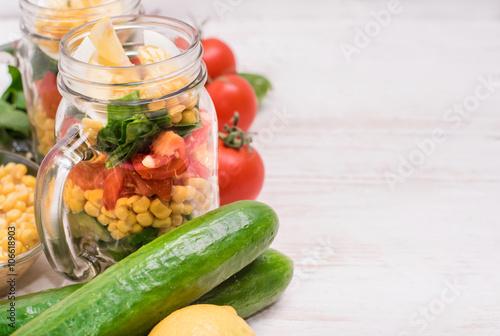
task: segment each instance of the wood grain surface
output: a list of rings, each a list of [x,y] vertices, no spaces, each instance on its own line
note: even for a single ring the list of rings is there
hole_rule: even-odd
[[[252,130],[258,132],[255,143],[266,164],[266,182],[259,199],[273,206],[281,218],[281,229],[273,246],[294,258],[296,270],[292,286],[277,303],[248,320],[257,335],[437,335],[456,335],[494,336],[500,333],[500,179],[500,4],[495,0],[377,1],[263,1],[174,1],[145,1],[148,11],[188,19],[191,14],[199,20],[210,17],[203,35],[220,37],[233,47],[241,71],[262,73],[272,80],[275,89],[264,102]],[[25,293],[62,285],[64,281],[51,271],[42,256],[19,284],[19,292]],[[17,17],[0,19],[0,30],[17,33]],[[356,51],[349,60],[342,48]],[[360,37],[366,29],[370,29],[368,39]],[[7,33],[0,40],[7,41]]]

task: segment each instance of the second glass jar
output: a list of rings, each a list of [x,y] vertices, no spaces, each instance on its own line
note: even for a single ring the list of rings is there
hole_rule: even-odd
[[[56,112],[62,97],[58,91],[56,79],[58,74],[59,44],[63,36],[72,29],[88,22],[108,16],[142,14],[141,0],[76,0],[72,1],[60,0],[21,0],[20,4],[22,12],[21,25],[23,36],[17,47],[17,55],[22,76],[27,108],[33,135],[33,150],[36,162],[40,162],[55,143],[54,136],[54,129]]]

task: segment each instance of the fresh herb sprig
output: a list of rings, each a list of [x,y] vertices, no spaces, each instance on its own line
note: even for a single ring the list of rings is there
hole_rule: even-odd
[[[108,115],[108,124],[97,134],[97,150],[108,153],[108,157],[105,163],[107,169],[113,168],[132,158],[137,154],[147,151],[160,132],[168,130],[172,130],[182,137],[186,136],[196,129],[201,128],[201,122],[193,124],[178,124],[173,126],[167,109],[149,112],[147,105],[108,105],[107,109]],[[140,100],[140,95],[138,90],[114,101],[136,101]]]
[[[21,75],[17,68],[9,65],[8,68],[9,73],[12,78],[12,81],[10,85],[2,95],[0,99],[0,130],[3,135],[9,137],[16,139],[25,139],[29,138],[31,133],[29,120],[26,111],[26,103],[23,90]]]

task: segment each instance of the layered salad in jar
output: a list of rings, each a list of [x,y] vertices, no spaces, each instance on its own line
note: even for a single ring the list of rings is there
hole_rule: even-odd
[[[30,39],[29,46],[21,43],[18,55],[21,60],[21,66],[26,69],[23,74],[24,82],[30,93],[27,94],[28,108],[31,126],[33,130],[35,156],[39,162],[55,144],[54,132],[57,109],[62,98],[57,87],[58,62],[59,58],[59,44],[62,37],[72,29],[86,23],[94,20],[98,17],[104,15],[96,12],[96,7],[111,4],[105,11],[110,15],[118,15],[123,14],[123,7],[119,1],[111,0],[41,0],[32,2],[37,4],[37,13],[33,15],[34,22],[24,23],[23,26],[30,26],[34,34]],[[23,62],[30,63],[24,67]],[[27,60],[23,61],[27,56]]]
[[[99,91],[99,96],[107,95],[110,101],[119,101],[121,105],[107,105],[105,114],[87,110],[84,114],[77,111],[70,117],[74,120],[81,118],[81,135],[99,154],[90,160],[79,162],[71,171],[66,182],[63,198],[67,210],[73,238],[91,239],[99,244],[100,250],[118,260],[144,244],[216,206],[218,199],[214,140],[213,115],[200,105],[200,88],[186,89],[193,79],[178,76],[149,86],[119,86],[120,90]],[[132,67],[158,63],[179,55],[185,47],[185,41],[176,43],[154,31],[143,30],[143,45],[132,55],[127,55],[121,43],[131,37],[117,35],[108,17],[94,25],[90,33],[82,42],[72,56],[80,61],[107,67]],[[145,67],[132,81],[147,82],[158,75]],[[145,104],[126,104],[163,97],[180,90],[183,94]],[[116,70],[111,76],[118,84],[124,81],[123,74]]]

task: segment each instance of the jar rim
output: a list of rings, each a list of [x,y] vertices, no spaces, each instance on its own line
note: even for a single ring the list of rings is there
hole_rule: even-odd
[[[66,13],[76,12],[84,10],[95,9],[100,9],[104,7],[110,6],[123,1],[124,0],[111,0],[102,4],[95,6],[80,8],[57,8],[45,7],[41,5],[33,3],[34,0],[20,0],[20,5],[21,9],[31,9],[44,10],[50,13],[51,11],[58,12],[68,12]],[[140,2],[140,0],[132,0],[132,2]]]
[[[20,6],[22,14],[21,23],[21,29],[24,33],[33,37],[57,42],[61,41],[62,37],[46,36],[37,32],[33,29],[31,21],[37,20],[53,20],[60,21],[62,17],[66,17],[69,22],[74,21],[79,23],[72,27],[79,27],[82,19],[90,22],[108,15],[122,3],[124,4],[122,15],[133,13],[134,9],[139,9],[142,13],[142,0],[111,0],[96,6],[81,8],[57,8],[45,7],[39,4],[35,3],[35,0],[20,0]],[[85,15],[81,15],[82,11],[87,12]],[[67,33],[71,30],[68,26]]]
[[[92,64],[78,60],[72,56],[77,47],[76,44],[90,34],[91,29],[96,21],[93,21],[75,28],[63,37],[60,44],[60,54],[58,83],[60,90],[69,94],[80,96],[80,100],[105,104],[120,105],[137,105],[171,98],[203,83],[206,79],[207,73],[202,61],[203,49],[197,29],[184,21],[169,17],[150,15],[126,15],[122,16],[111,17],[111,21],[117,31],[121,29],[131,30],[136,29],[161,28],[169,30],[173,29],[180,34],[184,34],[187,39],[189,46],[178,55],[162,61],[153,63],[127,66],[107,66]],[[128,89],[135,86],[140,88],[153,87],[159,83],[183,76],[185,74],[190,81],[182,88],[157,98],[123,102],[112,99],[104,99],[90,96],[73,87],[91,87],[104,89],[111,88],[119,89],[121,88]],[[122,83],[111,83],[98,80],[105,77],[98,74],[121,73],[125,78],[127,73],[131,74],[158,69],[171,65],[178,67],[175,71],[161,74],[155,77],[144,80],[138,79]]]
[[[60,48],[60,53],[69,59],[77,64],[84,65],[89,68],[114,70],[135,69],[144,68],[152,65],[150,64],[145,64],[126,66],[107,66],[92,64],[78,60],[69,54],[67,46],[73,41],[71,39],[76,37],[77,34],[87,34],[98,20],[95,20],[79,26],[70,31],[61,39]],[[139,19],[141,18],[156,19],[159,21],[170,22],[185,26],[187,28],[193,33],[193,41],[187,49],[175,56],[159,62],[155,62],[154,65],[167,64],[195,51],[200,47],[201,43],[198,30],[189,24],[181,20],[169,17],[153,15],[123,15],[121,16],[117,16],[111,17],[111,22],[114,23],[121,20],[125,20],[127,18],[135,18]],[[127,21],[127,23],[133,23],[134,21],[131,22]]]

